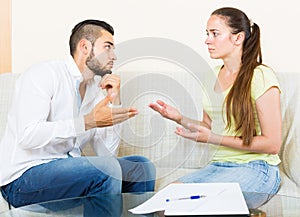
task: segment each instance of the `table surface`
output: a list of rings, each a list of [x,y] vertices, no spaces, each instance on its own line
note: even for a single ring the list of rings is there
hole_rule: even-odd
[[[137,206],[152,197],[156,193],[150,192],[146,193],[135,194],[127,193],[120,195],[102,195],[98,197],[88,197],[68,199],[49,202],[36,205],[31,205],[19,208],[13,208],[6,212],[0,214],[1,217],[16,216],[20,216],[24,217],[28,216],[32,217],[53,216],[89,216],[93,217],[97,216],[114,217],[137,217],[141,216],[154,217],[164,217],[163,213],[154,213],[146,215],[137,215],[131,214],[128,210]],[[300,198],[280,195],[275,195],[265,204],[254,210],[263,211],[267,217],[300,217]],[[257,217],[263,215],[258,214]]]

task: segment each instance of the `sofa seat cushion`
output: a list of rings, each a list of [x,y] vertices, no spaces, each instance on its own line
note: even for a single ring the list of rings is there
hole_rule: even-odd
[[[4,212],[9,210],[8,204],[4,198],[3,199],[1,192],[0,195],[0,215],[3,211]]]
[[[295,182],[288,177],[282,169],[280,170],[281,174],[281,185],[279,190],[277,194],[282,195],[288,196],[291,197],[300,197],[300,189]]]

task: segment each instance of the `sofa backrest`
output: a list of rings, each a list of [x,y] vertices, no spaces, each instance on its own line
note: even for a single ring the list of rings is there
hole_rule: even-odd
[[[153,96],[150,96],[141,103],[145,106],[138,105],[142,110],[142,115],[130,120],[120,137],[125,138],[122,142],[119,153],[122,156],[135,153],[136,154],[144,155],[151,159],[157,167],[167,167],[174,171],[177,167],[188,168],[199,168],[208,163],[217,148],[213,146],[208,146],[205,144],[197,144],[183,139],[174,134],[174,130],[177,125],[151,113],[146,105],[156,100]],[[283,140],[282,147],[279,155],[282,161],[281,167],[288,177],[300,187],[300,171],[299,167],[300,163],[300,73],[292,72],[281,72],[277,74],[282,92],[281,95],[281,107],[283,122],[282,136]],[[154,128],[162,130],[160,132],[156,130],[157,134],[155,138],[151,137],[134,135],[128,138],[129,131],[135,130],[139,132],[147,131],[155,137],[155,133],[150,133]],[[136,92],[131,94],[139,95],[139,89],[137,86]],[[188,89],[191,86],[184,86]]]
[[[281,166],[288,177],[296,183],[299,188],[300,186],[300,171],[299,167],[300,163],[300,73],[287,73],[281,72],[283,73],[277,73],[278,77],[281,87],[282,91],[281,98],[281,102],[283,122],[283,133],[282,131],[283,138],[283,142],[281,150],[280,155],[282,162]]]
[[[10,107],[12,98],[14,91],[15,82],[17,78],[18,78],[20,74],[14,73],[3,73],[5,74],[0,74],[0,140],[1,140],[6,124],[7,117],[8,111]]]
[[[198,168],[204,166],[211,158],[214,152],[214,147],[209,147],[204,144],[196,144],[187,140],[180,138],[174,134],[175,124],[169,121],[162,121],[161,117],[152,114],[147,106],[149,102],[152,102],[157,99],[149,96],[138,103],[143,104],[138,106],[141,113],[138,117],[130,120],[126,124],[123,132],[119,154],[120,156],[138,154],[146,156],[153,160],[157,166],[174,168],[178,167],[191,168]],[[300,171],[299,167],[300,163],[300,73],[277,73],[282,91],[281,97],[283,124],[283,143],[280,155],[282,162],[282,167],[287,176],[300,187]],[[9,110],[16,80],[20,75],[16,73],[6,73],[0,75],[0,140],[1,140],[6,124],[8,110]],[[140,136],[136,134],[132,137],[128,137],[128,133],[135,128],[139,128],[139,132],[141,132],[145,135],[149,131],[150,135],[144,136]],[[151,133],[151,128],[162,129],[154,132],[158,135]]]

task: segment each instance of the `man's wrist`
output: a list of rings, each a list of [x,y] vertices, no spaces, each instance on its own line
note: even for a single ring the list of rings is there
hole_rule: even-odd
[[[85,130],[89,130],[89,129],[97,127],[96,126],[96,124],[93,118],[92,119],[92,115],[88,114],[89,115],[85,115],[84,118],[84,122]]]
[[[182,125],[183,117],[180,113],[179,116],[180,117],[176,119],[178,120],[175,120],[176,123]]]
[[[114,104],[110,103],[109,102],[108,107],[113,108],[121,108],[122,106],[122,104],[121,103],[117,104]]]

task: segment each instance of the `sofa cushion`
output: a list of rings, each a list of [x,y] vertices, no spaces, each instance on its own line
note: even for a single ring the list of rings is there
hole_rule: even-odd
[[[6,124],[5,125],[7,118],[7,114],[10,107],[16,79],[18,78],[20,74],[14,73],[6,73],[0,75],[0,86],[1,88],[0,95],[0,140],[1,140]]]
[[[282,195],[284,195],[292,197],[300,197],[300,189],[295,182],[288,177],[285,172],[282,168],[282,163],[280,167],[281,181],[281,185],[279,190],[277,194]]]
[[[8,210],[9,209],[8,204],[6,201],[2,196],[2,194],[0,194],[0,215],[2,211],[3,212],[4,212]]]
[[[300,187],[300,171],[299,167],[300,163],[300,108],[300,73],[278,73],[279,81],[282,89],[281,100],[282,107],[283,125],[283,144],[280,155],[282,162],[282,168],[288,177],[296,183],[299,189]]]
[[[214,150],[209,148],[205,145],[186,142],[188,140],[182,140],[174,134],[175,124],[171,122],[163,120],[158,116],[154,116],[146,105],[150,102],[153,102],[156,98],[148,97],[138,106],[140,113],[137,118],[131,119],[127,122],[123,131],[119,156],[130,155],[143,155],[154,161],[158,169],[156,190],[159,190],[167,184],[186,174],[204,166],[212,157]],[[300,73],[278,73],[278,76],[282,91],[281,97],[282,103],[283,129],[283,144],[280,155],[282,161],[281,169],[283,180],[279,194],[294,195],[296,191],[298,196],[300,191],[300,129]],[[7,73],[0,75],[0,141],[3,134],[7,117],[7,113],[11,103],[15,82],[19,75],[15,73]],[[7,204],[0,194],[0,212],[8,209]],[[148,137],[151,133],[151,128],[164,129],[162,132],[157,131],[152,138]],[[133,136],[123,136],[126,135],[132,135],[128,130],[136,130],[137,134]],[[163,123],[163,127],[156,124]],[[90,147],[87,152],[91,152]]]
[[[16,80],[19,76],[19,74],[7,73],[0,75],[0,85],[1,89],[0,92],[0,141],[1,139],[6,125],[7,115],[8,111],[11,104],[12,97],[14,90],[15,82]],[[1,192],[0,195],[0,213],[8,210],[8,205],[4,198],[3,198]]]

